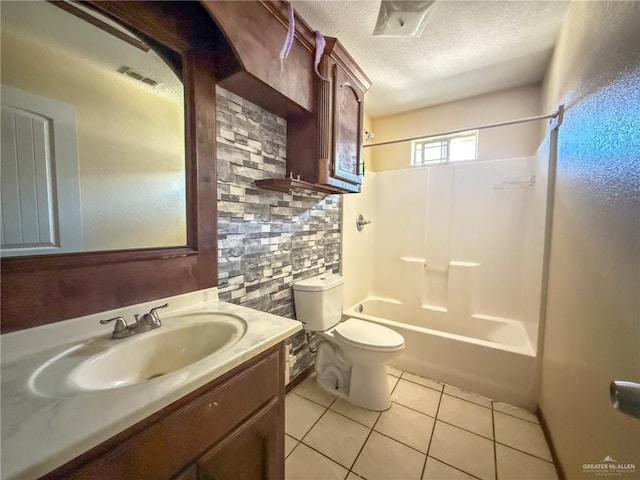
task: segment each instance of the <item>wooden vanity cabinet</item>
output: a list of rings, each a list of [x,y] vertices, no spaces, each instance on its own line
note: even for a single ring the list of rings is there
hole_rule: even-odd
[[[138,480],[146,479],[161,480],[257,480],[261,479],[280,480],[284,477],[284,362],[283,348],[281,343],[165,408],[44,477],[45,479]]]

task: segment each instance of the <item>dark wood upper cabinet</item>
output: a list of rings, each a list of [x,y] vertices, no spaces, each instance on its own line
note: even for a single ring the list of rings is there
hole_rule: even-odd
[[[333,193],[359,192],[363,174],[362,153],[364,94],[372,83],[336,38],[326,37],[326,45],[319,68],[320,73],[324,78],[314,75],[315,91],[315,104],[314,113],[295,115],[288,119],[287,160],[287,178],[261,180],[255,181],[259,187],[278,191],[288,191],[293,188],[304,188],[314,191]]]
[[[359,192],[363,174],[362,151],[364,104],[364,94],[371,84],[359,68],[336,39],[331,39],[328,55],[325,49],[326,72],[330,73],[331,85],[331,103],[332,137],[330,141],[331,151],[331,158],[329,174],[327,178],[321,179],[321,183],[337,186],[351,192]]]
[[[333,166],[332,177],[356,184],[361,184],[361,155],[363,111],[363,92],[340,66],[334,64],[332,69],[333,87],[334,91],[333,98],[334,103],[333,130],[334,139],[333,144]]]
[[[233,52],[218,52],[216,72],[221,86],[284,118],[288,119],[294,116],[315,111],[313,56],[315,51],[313,31],[298,17],[296,17],[296,37],[288,56],[282,63],[278,57],[286,38],[288,27],[287,5],[282,1],[266,2],[203,0],[202,4],[214,20],[225,37],[228,44],[233,46]]]
[[[360,192],[362,173],[362,141],[364,93],[372,83],[337,40],[328,36],[319,69],[324,79],[317,76],[314,71],[315,41],[314,31],[297,15],[294,41],[288,57],[282,63],[278,56],[286,37],[288,24],[287,8],[285,2],[239,2],[224,2],[213,0],[203,0],[203,4],[234,49],[238,62],[219,60],[217,70],[220,85],[249,100],[283,117],[288,121],[287,142],[287,178],[272,178],[255,181],[260,188],[286,192],[296,187],[328,193]]]

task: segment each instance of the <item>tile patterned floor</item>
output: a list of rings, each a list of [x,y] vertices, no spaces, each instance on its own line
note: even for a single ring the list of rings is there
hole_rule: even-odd
[[[373,412],[356,407],[321,390],[312,375],[287,395],[285,410],[285,462],[286,480],[451,480],[558,480],[542,430],[535,415],[527,411],[393,368],[388,367],[389,384],[392,392],[392,407],[386,412]]]

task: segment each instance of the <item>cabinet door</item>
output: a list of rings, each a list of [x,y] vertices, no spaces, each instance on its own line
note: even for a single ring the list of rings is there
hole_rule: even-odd
[[[363,92],[345,70],[337,64],[333,64],[333,169],[332,173],[334,177],[357,185],[361,184],[362,164],[363,106]]]
[[[281,480],[284,476],[284,447],[283,442],[284,436],[281,427],[279,403],[271,402],[198,460],[198,480]]]

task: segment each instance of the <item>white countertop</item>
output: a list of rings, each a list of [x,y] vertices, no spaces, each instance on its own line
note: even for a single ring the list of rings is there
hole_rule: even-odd
[[[0,336],[2,365],[1,374],[1,478],[7,480],[25,480],[38,478],[225,373],[290,336],[301,328],[300,322],[217,300],[217,290],[213,288],[150,302],[7,334]],[[188,313],[217,312],[233,315],[244,319],[247,325],[245,333],[237,343],[225,350],[165,376],[137,384],[107,390],[75,392],[67,394],[42,394],[34,386],[34,378],[47,362],[76,345],[98,337],[100,341],[110,337],[114,324],[100,325],[97,320],[121,316],[128,320],[136,313],[146,313],[150,308],[168,302],[170,307],[159,311],[163,323],[169,328],[179,320],[172,320],[172,316]],[[109,341],[122,342],[129,339]]]

